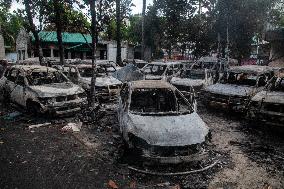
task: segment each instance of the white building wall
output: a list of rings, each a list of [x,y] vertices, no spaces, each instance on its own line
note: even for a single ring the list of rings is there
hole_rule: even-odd
[[[117,46],[116,41],[110,41],[109,43],[108,41],[107,48],[107,54],[108,60],[116,62],[117,48]],[[121,56],[122,60],[127,59],[127,45],[126,43],[122,43],[121,54]]]

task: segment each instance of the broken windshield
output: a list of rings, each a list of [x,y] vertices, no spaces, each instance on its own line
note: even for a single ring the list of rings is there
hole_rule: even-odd
[[[115,67],[114,67],[111,65],[97,65],[97,72],[96,76],[99,77],[107,76],[116,71]],[[86,67],[84,68],[80,68],[78,69],[81,76],[82,77],[92,77],[92,68],[90,67]]]
[[[165,65],[153,65],[149,64],[145,67],[144,72],[145,73],[151,75],[162,76],[165,72],[167,68],[167,66]]]
[[[47,72],[41,71],[43,72],[38,71],[34,70],[36,71],[32,71],[27,77],[27,78],[29,85],[43,85],[57,83],[61,83],[68,82],[68,79],[64,77],[61,73],[57,71]]]
[[[229,72],[229,73],[224,75],[223,80],[222,78],[221,83],[233,84],[238,85],[255,86],[257,84],[258,76],[255,74],[249,73],[251,74],[245,73],[241,73]]]
[[[203,71],[185,70],[187,71],[183,71],[181,75],[181,78],[187,78],[195,80],[199,80],[197,79],[204,80],[205,78],[205,72]]]
[[[180,94],[173,91],[169,89],[136,89],[136,90],[132,92],[130,108],[130,110],[134,112],[145,113],[182,113],[189,112],[190,105],[189,104]]]

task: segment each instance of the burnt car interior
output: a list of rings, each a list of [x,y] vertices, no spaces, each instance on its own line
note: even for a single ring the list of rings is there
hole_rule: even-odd
[[[43,85],[55,83],[61,83],[68,82],[68,80],[59,72],[53,72],[33,70],[28,76],[27,74],[27,79],[29,84],[32,85]]]
[[[201,70],[200,71],[198,70],[183,70],[180,75],[181,78],[185,78],[196,79],[201,79],[201,80],[205,79],[205,71]]]
[[[188,102],[178,93],[168,89],[137,89],[132,92],[130,108],[131,111],[141,113],[154,113],[165,112],[163,113],[170,112],[177,112],[184,113],[190,111],[190,106]]]
[[[228,72],[230,73],[225,73],[222,79],[221,78],[221,83],[224,83],[237,85],[254,86],[261,87],[265,86],[267,82],[270,78],[270,75],[268,74],[264,74],[258,75],[254,73],[246,73]]]
[[[167,68],[167,66],[163,65],[164,66],[152,65],[149,64],[144,71],[144,73],[148,74],[155,75],[159,76],[164,74],[164,73]]]

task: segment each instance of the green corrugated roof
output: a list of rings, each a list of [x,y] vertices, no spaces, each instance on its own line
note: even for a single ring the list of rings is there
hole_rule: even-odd
[[[87,34],[85,34],[84,33],[85,39],[82,35],[81,33],[72,33],[64,32],[62,33],[63,43],[80,43],[78,44],[82,43],[86,43],[86,41],[87,40],[88,43],[90,43],[92,42],[92,38],[91,35]],[[40,33],[39,31],[39,36],[42,42],[58,43],[57,37],[57,33],[54,31],[41,31]],[[35,41],[34,36],[32,36],[32,41]]]

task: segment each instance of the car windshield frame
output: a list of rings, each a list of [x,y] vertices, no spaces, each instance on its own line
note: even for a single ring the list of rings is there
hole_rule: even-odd
[[[168,65],[162,65],[152,64],[148,64],[143,68],[143,72],[148,75],[159,76],[163,76],[166,72],[168,68]],[[154,67],[158,67],[154,69],[153,69]]]
[[[245,86],[254,87],[258,84],[259,76],[259,75],[255,73],[239,72],[230,71],[226,73],[220,81],[221,83],[226,84],[236,85],[241,86]],[[252,83],[249,83],[250,82]]]
[[[132,91],[131,90],[130,96],[129,111],[134,114],[147,115],[178,115],[191,114],[194,110],[192,105],[180,92],[165,88],[137,88]],[[183,104],[179,104],[179,103],[181,99]],[[181,108],[185,108],[187,110],[181,110]],[[162,108],[163,110],[159,109],[157,108]],[[147,110],[145,109],[148,108]]]
[[[70,81],[65,77],[63,73],[59,71],[51,71],[45,70],[47,71],[38,70],[34,69],[36,70],[31,70],[26,76],[28,84],[28,85],[33,86],[49,85],[51,84],[66,83]]]

